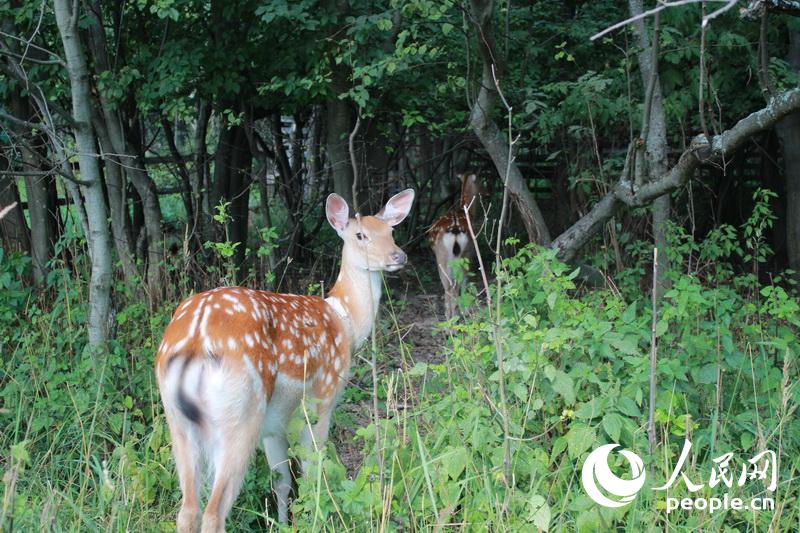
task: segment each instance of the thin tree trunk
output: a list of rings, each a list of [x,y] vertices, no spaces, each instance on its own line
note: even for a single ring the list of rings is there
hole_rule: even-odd
[[[666,119],[663,107],[661,86],[657,63],[654,64],[653,48],[643,19],[639,19],[633,23],[636,45],[639,49],[638,59],[645,97],[645,105],[647,105],[648,91],[652,90],[650,109],[644,111],[649,117],[646,142],[646,168],[640,170],[647,181],[656,179],[668,171],[668,154],[669,150],[666,131]],[[658,277],[657,284],[657,296],[659,299],[669,287],[669,279],[667,275],[670,270],[669,257],[667,251],[667,229],[671,216],[671,201],[669,193],[654,200],[651,208],[654,244],[661,252],[659,256],[659,268],[655,271]],[[642,14],[642,0],[629,0],[630,16],[636,16]]]
[[[206,145],[206,140],[210,115],[210,105],[205,99],[199,99],[197,106],[197,114],[194,139],[194,153],[195,173],[191,182],[192,193],[196,200],[195,221],[193,230],[199,232],[201,245],[209,239],[208,224],[210,217],[210,212],[207,182],[208,156]]]
[[[116,251],[122,265],[123,272],[126,282],[135,284],[138,277],[138,272],[135,261],[133,245],[130,241],[126,205],[126,185],[124,177],[121,171],[122,167],[118,158],[114,153],[114,149],[105,126],[105,122],[98,116],[95,121],[95,126],[103,153],[105,164],[105,177],[111,221],[112,233]]]
[[[524,224],[530,241],[546,245],[551,241],[550,234],[541,212],[519,168],[513,161],[509,161],[509,149],[508,142],[493,119],[493,112],[498,95],[495,86],[495,77],[500,78],[500,66],[497,61],[498,56],[494,45],[491,24],[493,12],[493,0],[471,0],[471,9],[475,31],[483,61],[481,84],[477,98],[472,107],[470,115],[470,125],[494,163],[502,181],[507,180],[509,194]],[[496,74],[491,71],[494,65]]]
[[[89,229],[87,237],[91,254],[91,275],[89,297],[89,314],[87,323],[89,346],[95,354],[105,349],[108,335],[108,322],[110,307],[111,273],[111,248],[107,221],[108,215],[101,180],[91,119],[91,97],[86,60],[79,41],[77,27],[79,12],[79,5],[76,0],[74,5],[66,0],[54,0],[54,10],[59,31],[63,45],[70,82],[74,131],[79,160],[81,181],[86,184],[82,186]]]

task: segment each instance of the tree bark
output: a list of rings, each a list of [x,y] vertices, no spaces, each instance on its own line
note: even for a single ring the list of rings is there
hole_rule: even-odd
[[[800,112],[794,112],[776,124],[776,131],[783,146],[783,157],[786,185],[786,242],[789,267],[795,271],[795,277],[800,280],[800,149]],[[791,27],[789,31],[790,45],[787,59],[790,65],[795,71],[800,72],[800,31]]]
[[[646,181],[656,179],[668,171],[668,157],[669,149],[666,130],[666,116],[663,108],[662,95],[657,59],[653,54],[653,49],[644,20],[640,18],[633,23],[636,45],[639,49],[638,59],[644,92],[645,105],[651,104],[649,110],[643,110],[644,114],[650,118],[647,128],[645,163],[642,173]],[[667,251],[667,229],[671,213],[671,199],[669,193],[655,199],[651,207],[654,244],[659,250],[659,267],[657,271],[657,297],[661,297],[669,287],[669,279],[667,275],[671,268]],[[629,0],[630,16],[636,16],[642,13],[642,0]],[[648,102],[648,91],[652,93]]]
[[[507,180],[509,195],[523,222],[530,241],[546,245],[551,241],[550,234],[541,212],[519,168],[513,160],[509,161],[509,144],[493,119],[493,112],[498,95],[495,86],[495,76],[500,77],[499,57],[494,46],[491,23],[493,12],[493,0],[471,0],[471,11],[477,39],[483,62],[481,83],[477,98],[472,107],[470,115],[470,125],[491,158],[502,180]],[[495,74],[492,73],[492,66],[495,66]]]
[[[135,283],[138,278],[138,270],[135,263],[134,250],[130,237],[126,198],[126,184],[118,156],[114,155],[114,149],[104,122],[98,115],[95,121],[95,126],[103,155],[106,186],[111,222],[112,234],[117,254],[122,266],[124,276],[127,283]]]
[[[674,166],[658,178],[638,187],[628,179],[628,168],[624,169],[621,176],[609,192],[585,215],[552,242],[551,247],[558,250],[557,256],[563,261],[569,261],[575,258],[581,248],[622,206],[641,207],[648,205],[658,197],[676,190],[692,178],[696,169],[702,164],[717,164],[724,158],[729,157],[754,134],[773,127],[777,122],[792,113],[800,110],[800,89],[792,89],[774,96],[764,108],[752,113],[724,132],[711,138],[710,142],[702,134],[695,137],[690,146],[680,157]]]
[[[71,91],[73,127],[79,159],[81,181],[86,184],[82,186],[89,229],[87,237],[91,258],[91,274],[89,296],[88,336],[89,347],[95,354],[105,349],[108,335],[108,322],[110,306],[111,272],[111,250],[107,220],[108,216],[101,180],[91,119],[91,108],[92,104],[86,60],[79,41],[78,32],[79,4],[74,0],[74,4],[65,0],[54,0],[54,12],[64,49]]]

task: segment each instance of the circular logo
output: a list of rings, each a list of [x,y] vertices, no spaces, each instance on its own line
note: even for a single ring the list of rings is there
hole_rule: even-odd
[[[620,446],[616,444],[608,444],[595,449],[586,459],[582,468],[582,484],[589,497],[597,503],[604,506],[613,508],[622,507],[630,503],[643,486],[645,481],[645,475],[642,459],[636,454],[624,448],[618,452],[627,459],[631,470],[630,480],[621,479],[612,472],[608,463],[608,458],[611,452]],[[604,494],[601,489],[609,495]]]

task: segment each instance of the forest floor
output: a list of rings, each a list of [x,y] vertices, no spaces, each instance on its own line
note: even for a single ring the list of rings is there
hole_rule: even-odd
[[[379,379],[401,368],[408,370],[418,363],[437,364],[443,361],[443,333],[438,326],[444,319],[443,292],[436,273],[432,255],[426,249],[411,256],[409,265],[403,270],[386,278],[391,294],[391,303],[384,293],[379,314],[380,333],[377,340],[378,346],[377,374]],[[352,479],[362,465],[364,441],[355,438],[356,429],[368,426],[375,418],[373,403],[373,383],[368,339],[354,359],[351,368],[351,373],[344,399],[337,406],[331,433],[331,440],[335,446],[338,457],[346,469],[348,478]],[[398,387],[396,402],[399,407],[413,405],[419,390],[405,391]],[[380,407],[380,417],[388,416],[384,407]],[[400,338],[406,350],[401,349]]]

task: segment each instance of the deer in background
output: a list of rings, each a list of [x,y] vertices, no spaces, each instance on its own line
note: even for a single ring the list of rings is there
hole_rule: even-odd
[[[310,405],[317,413],[316,425],[304,427],[301,443],[311,451],[323,448],[336,399],[346,382],[352,354],[372,332],[382,291],[382,271],[397,271],[406,264],[407,255],[395,244],[391,230],[409,214],[415,193],[410,188],[392,197],[378,215],[350,218],[347,201],[333,193],[326,199],[326,218],[344,242],[340,272],[327,298],[267,292],[239,287],[221,287],[192,296],[179,305],[165,331],[155,362],[156,376],[173,443],[173,448],[183,499],[177,519],[178,532],[196,532],[200,516],[198,499],[203,467],[207,467],[214,484],[202,516],[202,533],[223,532],[226,518],[238,494],[252,453],[259,442],[264,448],[270,468],[280,475],[274,489],[280,522],[288,521],[288,501],[291,485],[286,429],[293,412],[306,399],[315,399]]]
[[[464,207],[467,206],[471,220],[474,220],[474,215],[480,192],[480,185],[476,174],[468,173],[459,175],[461,183],[460,201],[446,213],[437,219],[428,230],[429,239],[436,258],[437,268],[444,291],[445,312],[448,319],[455,316],[457,308],[457,298],[463,284],[456,282],[454,274],[454,261],[461,258],[471,259],[474,254],[474,249],[468,227]]]

